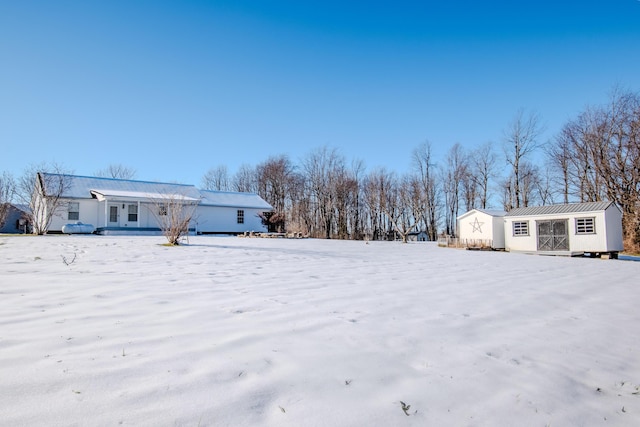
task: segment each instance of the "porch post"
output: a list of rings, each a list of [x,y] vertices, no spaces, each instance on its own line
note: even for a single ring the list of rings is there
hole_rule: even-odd
[[[142,227],[141,226],[141,204],[139,199],[137,202],[137,207],[138,215],[137,213],[138,219],[138,228]]]
[[[104,217],[105,225],[104,223],[105,228],[108,227],[108,202],[105,197],[104,204],[105,202],[105,219]]]

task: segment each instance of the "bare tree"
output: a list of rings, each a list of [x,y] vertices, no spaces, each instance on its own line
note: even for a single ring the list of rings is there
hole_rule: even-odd
[[[257,186],[256,168],[253,167],[247,164],[242,164],[233,177],[231,181],[231,189],[234,191],[241,192],[258,193]]]
[[[160,200],[156,199],[151,199],[150,208],[157,221],[164,236],[166,237],[168,244],[174,246],[179,245],[182,238],[188,235],[189,231],[189,226],[194,217],[199,200],[193,198],[183,194],[174,194]]]
[[[559,134],[555,138],[554,143],[549,146],[546,152],[547,157],[554,184],[559,187],[563,202],[565,204],[569,203],[571,176],[572,140],[572,133],[569,125],[565,125]]]
[[[256,167],[256,176],[258,188],[258,194],[273,206],[274,210],[268,219],[278,232],[284,232],[287,218],[287,213],[291,204],[290,191],[295,173],[295,167],[286,154],[269,158],[269,159]]]
[[[317,234],[329,239],[332,235],[335,218],[336,208],[335,202],[336,172],[344,169],[344,159],[335,148],[323,147],[313,151],[303,160],[303,168],[309,189],[313,209],[317,218],[316,224],[319,226]]]
[[[520,182],[521,206],[526,207],[536,204],[536,195],[540,194],[540,191],[543,186],[538,167],[527,161],[522,161],[520,164]]]
[[[134,179],[136,174],[136,170],[132,168],[125,166],[121,164],[112,164],[103,169],[100,170],[95,173],[95,176],[100,177],[119,179]]]
[[[231,187],[227,167],[224,165],[220,165],[216,167],[209,169],[202,179],[202,188],[206,190],[219,191],[229,191]]]
[[[369,216],[368,221],[368,234],[372,240],[377,240],[386,238],[391,230],[387,225],[386,211],[391,211],[392,207],[389,202],[388,194],[392,186],[393,174],[389,172],[384,168],[377,168],[370,172],[366,177],[363,184],[363,189],[364,203],[366,204]]]
[[[457,143],[451,147],[447,156],[447,162],[445,168],[441,171],[443,183],[445,202],[445,232],[452,236],[456,235],[456,224],[459,211],[460,195],[461,186],[464,178],[467,173],[468,167],[464,153],[461,145]]]
[[[507,176],[502,178],[499,183],[499,187],[501,191],[501,200],[503,208],[507,212],[514,208],[514,199],[515,199],[513,187],[513,176],[511,174]]]
[[[558,194],[554,192],[554,176],[549,168],[545,169],[544,172],[540,172],[538,167],[538,176],[537,185],[535,189],[536,196],[539,201],[542,205],[547,205],[555,203],[554,198],[554,194]]]
[[[604,120],[607,112],[598,108],[589,107],[574,121],[569,123],[572,143],[572,158],[573,178],[575,190],[581,202],[599,201],[606,197],[606,191],[601,174],[599,174],[595,166],[598,147],[602,146],[601,141],[607,138]]]
[[[384,199],[383,210],[389,219],[394,231],[400,235],[403,243],[407,243],[408,235],[418,227],[420,219],[424,214],[424,208],[421,183],[419,178],[415,176],[406,175],[399,179],[392,175],[391,185]]]
[[[463,198],[465,205],[465,210],[468,211],[476,208],[476,204],[478,200],[479,196],[479,191],[478,180],[469,166],[469,163],[465,169],[465,170],[461,177],[461,185]],[[464,161],[468,162],[468,158]]]
[[[7,172],[3,172],[0,176],[0,228],[4,226],[16,191],[16,184],[15,180],[11,174]]]
[[[356,182],[348,169],[344,165],[340,165],[333,173],[334,189],[333,187],[334,196],[333,200],[334,216],[336,219],[336,234],[339,239],[349,239],[349,212],[353,204],[353,200],[357,197],[358,190]]]
[[[504,145],[506,160],[508,164],[512,166],[514,200],[516,208],[521,206],[522,202],[521,185],[522,185],[521,166],[522,161],[536,151],[541,145],[538,140],[540,135],[544,129],[540,121],[540,117],[535,113],[530,113],[526,116],[523,110],[519,110],[512,121],[504,132]]]
[[[46,234],[54,216],[60,214],[61,208],[65,207],[67,202],[63,197],[65,193],[69,190],[71,181],[70,176],[61,166],[56,164],[50,165],[43,164],[38,166],[32,166],[27,169],[17,183],[17,194],[19,199],[30,207],[29,220],[32,226],[33,233],[39,235]]]
[[[364,227],[363,223],[365,218],[362,189],[362,185],[365,168],[363,161],[357,159],[352,161],[350,173],[352,187],[351,188],[351,195],[348,219],[351,227],[350,234],[353,239],[362,239],[363,235]]]
[[[490,197],[489,190],[492,182],[496,177],[496,170],[497,156],[493,149],[493,143],[487,142],[470,153],[469,160],[470,174],[476,185],[478,202],[481,209],[487,209]]]
[[[291,202],[289,219],[286,227],[288,232],[300,233],[304,235],[308,236],[314,227],[313,214],[311,207],[310,198],[304,176],[299,173],[294,173],[291,177],[289,185],[289,195]]]
[[[431,241],[437,240],[437,224],[439,219],[440,205],[440,190],[437,184],[437,173],[436,164],[433,160],[431,143],[427,141],[414,150],[412,156],[414,170],[417,174],[422,186],[422,194],[424,206],[424,224],[426,233]]]

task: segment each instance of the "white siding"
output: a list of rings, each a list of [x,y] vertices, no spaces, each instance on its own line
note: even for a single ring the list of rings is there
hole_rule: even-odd
[[[505,249],[505,239],[504,224],[503,217],[497,217],[492,217],[492,225],[493,231],[492,229],[493,239],[493,248],[498,249]]]
[[[247,231],[266,232],[267,228],[262,224],[262,220],[257,216],[264,211],[261,209],[234,207],[227,207],[205,206],[200,205],[197,209],[196,214],[197,231],[200,233],[241,233]],[[238,210],[244,210],[244,223],[240,224],[237,222],[238,214]]]
[[[603,252],[607,251],[606,236],[607,230],[604,212],[597,213],[582,213],[570,216],[568,221],[569,241],[571,251],[580,252]],[[595,234],[577,234],[576,225],[576,218],[595,218]]]
[[[241,233],[247,231],[266,232],[267,228],[262,224],[262,220],[257,216],[266,210],[260,209],[236,207],[197,206],[192,226],[196,226],[198,232],[209,233]],[[120,221],[120,226],[134,229],[139,227],[143,228],[159,226],[157,219],[152,211],[157,208],[155,204],[149,203],[141,203],[138,212],[138,222],[128,222],[125,218],[128,214],[127,205],[135,202],[120,202],[112,201],[108,205],[117,205],[120,217],[124,219]],[[79,221],[100,228],[105,226],[105,202],[100,202],[95,199],[72,199],[71,201],[79,203]],[[60,232],[65,224],[73,223],[77,220],[68,220],[66,199],[56,212],[49,228],[49,232]],[[244,223],[237,224],[238,210],[244,210]]]
[[[531,217],[505,217],[504,222],[505,246],[506,250],[521,251],[537,251],[537,241],[535,229],[535,219]],[[513,222],[523,222],[525,221],[528,223],[529,231],[528,235],[522,235],[514,236],[513,227]]]
[[[94,227],[98,227],[97,219],[98,215],[97,208],[97,201],[90,199],[64,199],[58,208],[52,218],[51,224],[48,230],[52,232],[60,232],[65,224],[72,224],[80,221],[80,222],[93,225]],[[68,202],[75,202],[79,203],[79,220],[68,220]]]
[[[609,251],[623,251],[624,249],[623,241],[622,218],[622,213],[617,206],[611,205],[605,210],[606,224],[606,243]]]

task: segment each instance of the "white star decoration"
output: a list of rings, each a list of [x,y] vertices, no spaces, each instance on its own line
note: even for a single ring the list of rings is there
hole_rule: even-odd
[[[483,222],[479,222],[477,217],[476,217],[474,222],[470,222],[470,224],[473,228],[472,233],[474,233],[477,231],[480,233],[482,233],[481,226],[485,223]]]

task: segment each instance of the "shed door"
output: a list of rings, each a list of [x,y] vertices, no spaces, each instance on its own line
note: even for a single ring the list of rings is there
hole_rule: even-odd
[[[568,220],[564,219],[559,220],[539,221],[537,223],[538,251],[554,251],[569,250],[568,225]]]

